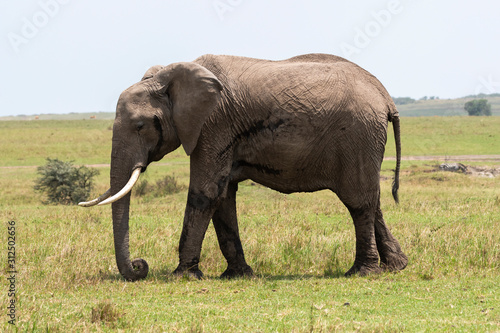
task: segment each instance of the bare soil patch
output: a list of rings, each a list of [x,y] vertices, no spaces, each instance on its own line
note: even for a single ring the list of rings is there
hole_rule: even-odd
[[[500,175],[500,167],[494,167],[468,166],[461,163],[445,163],[438,165],[434,171],[444,171],[461,173],[474,176],[481,177],[493,178]]]
[[[455,155],[451,156],[447,155],[434,155],[432,156],[402,156],[402,160],[409,161],[434,161],[455,162],[500,162],[500,155]],[[396,157],[385,157],[384,160],[396,160]]]

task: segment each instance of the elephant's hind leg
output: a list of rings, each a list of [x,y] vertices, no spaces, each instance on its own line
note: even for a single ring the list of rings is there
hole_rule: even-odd
[[[377,209],[375,217],[375,234],[377,247],[380,257],[380,266],[384,269],[391,271],[396,271],[403,270],[406,266],[408,262],[408,258],[403,252],[398,242],[391,233],[387,227],[384,221],[382,212],[379,205]]]
[[[230,278],[240,276],[252,276],[253,272],[250,266],[248,266],[245,259],[238,228],[236,206],[236,199],[237,183],[230,183],[228,186],[227,196],[221,203],[215,212],[212,219],[217,235],[220,248],[228,264],[226,271],[220,276],[223,278]]]
[[[348,208],[354,223],[356,238],[356,250],[355,261],[353,265],[345,274],[347,276],[357,274],[363,276],[374,273],[379,273],[383,270],[378,266],[379,258],[376,245],[374,224],[375,218],[375,208],[371,205],[364,206],[360,208],[353,208],[347,205]]]

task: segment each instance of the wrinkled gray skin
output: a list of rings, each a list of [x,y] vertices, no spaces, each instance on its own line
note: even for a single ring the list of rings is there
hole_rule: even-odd
[[[308,192],[329,189],[335,193],[349,210],[355,226],[356,252],[354,264],[345,275],[377,273],[384,269],[401,271],[407,264],[407,258],[385,224],[380,206],[379,175],[385,147],[388,121],[393,121],[398,156],[393,194],[397,201],[400,153],[399,116],[391,97],[376,78],[358,66],[340,57],[320,54],[309,54],[282,61],[270,61],[231,56],[205,55],[191,62],[151,67],[141,81],[122,92],[118,102],[113,132],[111,168],[111,193],[115,194],[125,185],[135,167],[145,169],[152,161],[157,161],[181,145],[190,157],[190,182],[183,226],[179,247],[179,264],[174,274],[191,274],[201,278],[202,274],[198,267],[202,242],[211,219],[214,225],[220,246],[228,266],[222,277],[229,277],[253,274],[251,267],[247,265],[239,235],[235,202],[239,182],[249,179],[283,193]],[[124,278],[131,281],[146,277],[149,267],[143,259],[129,260],[129,195],[112,204],[113,226],[117,265]]]

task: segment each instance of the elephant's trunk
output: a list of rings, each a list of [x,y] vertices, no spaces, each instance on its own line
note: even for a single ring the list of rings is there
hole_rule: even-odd
[[[101,202],[105,200],[110,197],[111,189],[108,189],[106,192],[97,198],[90,201],[77,203],[79,206],[84,207],[91,207],[97,205]]]
[[[119,271],[124,278],[129,281],[135,281],[146,277],[149,269],[147,262],[142,259],[136,259],[131,262],[129,248],[129,218],[130,192],[112,204],[113,231],[114,235],[114,241],[116,260]],[[119,169],[123,169],[123,164],[119,163],[112,163],[111,172],[111,193],[116,194],[123,188],[129,179],[129,173]],[[125,177],[119,176],[125,174]]]

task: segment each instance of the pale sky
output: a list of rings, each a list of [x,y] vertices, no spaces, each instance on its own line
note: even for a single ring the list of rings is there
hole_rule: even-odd
[[[301,54],[321,52],[342,56],[358,64],[379,78],[392,96],[455,98],[478,93],[500,93],[500,2],[488,0],[420,0],[299,1],[293,0],[192,0],[122,1],[32,0],[17,1],[0,0],[0,116],[26,114],[114,111],[120,92],[139,80],[147,69],[153,65],[192,60],[203,54],[228,54],[278,60]]]

